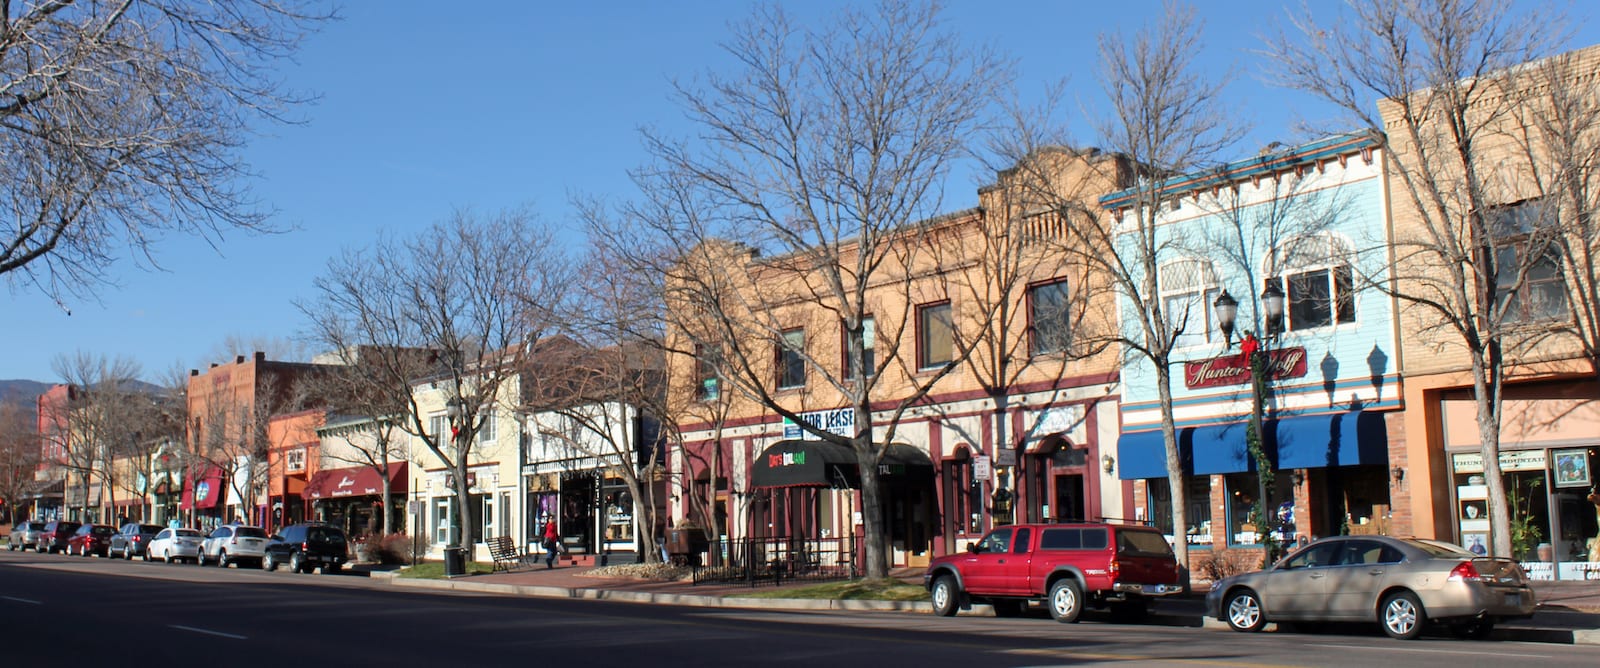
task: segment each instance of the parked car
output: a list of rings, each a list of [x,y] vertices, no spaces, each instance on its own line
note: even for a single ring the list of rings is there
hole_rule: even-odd
[[[279,535],[275,535],[267,545],[262,560],[262,568],[269,571],[275,570],[279,564],[286,564],[291,572],[309,573],[313,568],[321,567],[324,574],[337,573],[348,560],[349,552],[347,537],[341,529],[321,523],[305,523],[286,527]]]
[[[197,563],[204,566],[212,561],[225,568],[235,562],[242,564],[248,562],[258,566],[262,563],[269,537],[265,530],[259,527],[229,524],[218,527],[209,534],[203,542]]]
[[[8,549],[12,551],[32,549],[36,548],[46,524],[37,520],[25,520],[15,524],[8,538]]]
[[[117,532],[113,526],[98,524],[84,524],[79,527],[68,540],[65,552],[69,555],[76,554],[80,556],[98,555],[104,557],[109,557],[109,548],[111,536]]]
[[[1227,578],[1215,584],[1207,599],[1208,612],[1240,632],[1259,631],[1267,622],[1376,621],[1391,638],[1416,639],[1429,623],[1445,625],[1459,637],[1484,637],[1499,620],[1531,617],[1536,606],[1535,596],[1521,567],[1512,559],[1479,556],[1459,546],[1433,540],[1364,535],[1321,539],[1293,553],[1267,570]]]
[[[1031,600],[1044,600],[1052,616],[1060,622],[1076,622],[1084,606],[1110,607],[1113,613],[1129,621],[1145,617],[1150,600],[1183,592],[1179,569],[1170,545],[1159,531],[1142,525],[1097,523],[1025,524],[997,528],[969,548],[968,553],[942,556],[931,560],[924,577],[936,613],[947,617],[974,603],[989,603],[997,616],[1019,616]]]
[[[71,521],[59,520],[48,523],[41,533],[36,549],[40,553],[48,552],[53,554],[65,550],[69,539],[82,524]]]
[[[183,528],[164,528],[156,534],[146,547],[144,554],[144,560],[159,559],[169,564],[185,559],[198,561],[200,549],[205,536],[198,530]]]
[[[126,523],[111,538],[109,548],[110,554],[127,559],[145,555],[147,546],[164,527],[151,524]]]

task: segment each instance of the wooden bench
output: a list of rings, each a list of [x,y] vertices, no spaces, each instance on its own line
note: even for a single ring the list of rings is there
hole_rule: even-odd
[[[486,541],[493,563],[493,570],[498,571],[510,571],[514,565],[519,566],[524,566],[528,565],[529,556],[517,548],[514,540],[509,536],[497,536]]]

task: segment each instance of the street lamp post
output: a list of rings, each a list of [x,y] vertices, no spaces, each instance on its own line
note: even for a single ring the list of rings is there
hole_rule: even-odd
[[[1251,414],[1247,430],[1247,446],[1257,468],[1258,486],[1254,515],[1259,543],[1263,545],[1263,567],[1270,567],[1274,554],[1274,541],[1268,519],[1268,490],[1273,478],[1272,466],[1263,444],[1263,417],[1271,375],[1269,370],[1270,354],[1268,347],[1276,339],[1285,304],[1285,296],[1275,280],[1268,283],[1261,295],[1261,306],[1265,316],[1264,337],[1259,338],[1250,330],[1241,331],[1240,349],[1248,364],[1252,387]],[[1227,346],[1232,347],[1231,338],[1237,323],[1238,302],[1226,290],[1215,301],[1213,306]]]
[[[458,489],[451,489],[451,496],[455,498],[455,502],[449,504],[450,534],[445,553],[446,576],[466,575],[465,549],[461,542],[461,516],[465,509]],[[456,393],[446,403],[446,415],[451,427],[451,439],[455,452],[457,473],[461,473],[465,466],[466,449],[463,444],[466,430],[464,423],[466,412],[465,401]],[[452,488],[466,483],[465,477],[454,479]]]

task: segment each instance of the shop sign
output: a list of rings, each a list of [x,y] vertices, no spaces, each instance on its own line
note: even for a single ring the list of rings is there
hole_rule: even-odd
[[[1516,471],[1543,471],[1546,467],[1546,452],[1542,450],[1516,450],[1499,452],[1500,467],[1503,472]],[[1483,471],[1483,461],[1480,453],[1461,453],[1453,455],[1453,467],[1455,473],[1479,473]]]
[[[1243,353],[1184,363],[1184,380],[1187,388],[1193,389],[1245,384],[1250,382],[1250,370],[1248,356]],[[1268,372],[1272,381],[1304,377],[1307,372],[1307,354],[1304,347],[1269,350]]]
[[[987,481],[992,475],[991,463],[990,458],[986,455],[978,455],[973,458],[973,474],[974,480],[983,481]]]
[[[846,408],[802,413],[798,416],[801,421],[820,430],[846,437],[856,436],[855,412],[853,408]],[[807,440],[818,441],[823,440],[811,432],[807,431],[790,419],[784,417],[783,422],[784,439],[793,440]]]

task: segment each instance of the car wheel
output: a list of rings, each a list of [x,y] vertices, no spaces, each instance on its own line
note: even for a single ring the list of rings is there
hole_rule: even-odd
[[[1055,620],[1062,623],[1073,623],[1077,621],[1081,613],[1083,600],[1081,586],[1073,578],[1063,578],[1050,587],[1048,598],[1050,613]]]
[[[220,550],[217,559],[217,565],[222,568],[228,568],[230,563],[228,555],[225,550]]]
[[[146,549],[142,556],[143,561],[147,562],[151,561],[151,557],[150,550]]]
[[[297,553],[290,556],[289,568],[291,572],[298,573],[306,572],[303,560],[300,554]]]
[[[163,562],[167,564],[171,564],[175,563],[171,550],[170,548],[165,551],[163,558]]]
[[[1021,616],[1025,609],[1026,605],[1024,601],[1010,600],[1000,600],[991,603],[995,616],[1002,618],[1012,618]]]
[[[956,585],[955,578],[949,575],[943,575],[936,579],[931,592],[931,599],[935,613],[941,616],[951,616],[955,615],[959,607],[960,592]]]
[[[1224,609],[1228,626],[1237,632],[1255,632],[1263,628],[1266,622],[1259,595],[1251,589],[1240,589],[1231,592],[1225,600]]]
[[[1450,627],[1451,633],[1458,638],[1465,639],[1483,639],[1489,636],[1495,624],[1493,620],[1486,619],[1455,624]]]
[[[272,554],[269,552],[262,557],[261,564],[261,568],[266,571],[271,572],[277,570],[277,564]]]
[[[1392,594],[1385,598],[1380,608],[1380,616],[1379,621],[1386,633],[1393,638],[1405,640],[1415,639],[1421,634],[1426,618],[1418,598],[1410,592],[1403,591]]]

